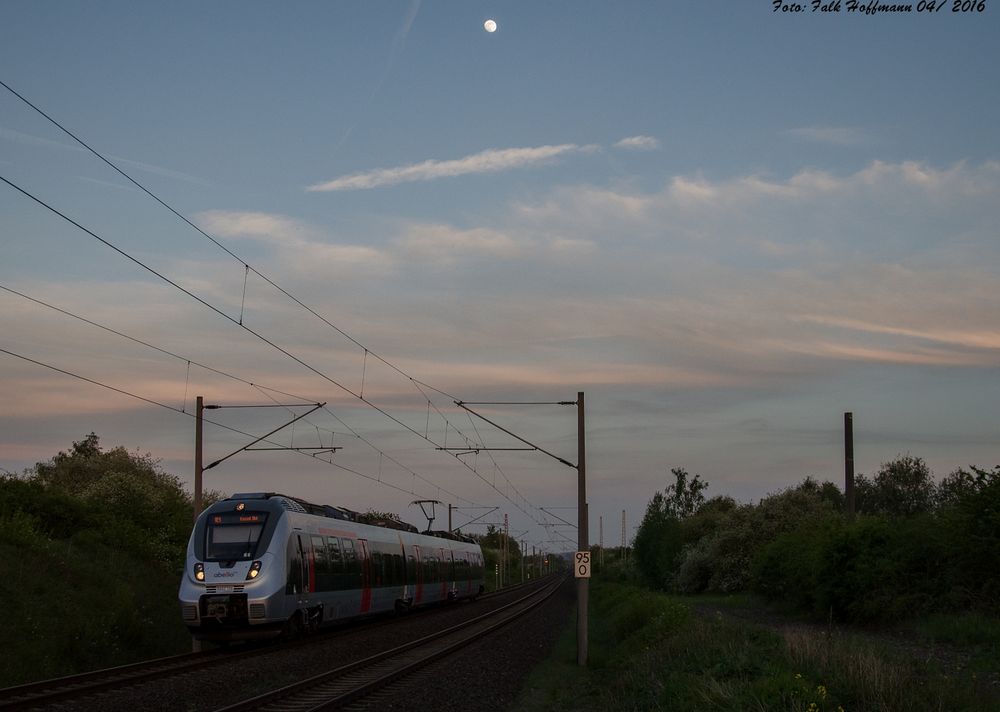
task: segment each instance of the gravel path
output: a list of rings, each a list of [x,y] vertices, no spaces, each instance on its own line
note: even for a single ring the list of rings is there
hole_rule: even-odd
[[[499,631],[487,640],[474,643],[461,655],[429,666],[420,673],[401,682],[365,705],[349,708],[353,710],[432,710],[439,712],[478,710],[508,710],[519,694],[529,673],[550,656],[555,642],[570,622],[570,615],[575,609],[575,590],[573,579],[567,579],[550,599],[523,618]]]

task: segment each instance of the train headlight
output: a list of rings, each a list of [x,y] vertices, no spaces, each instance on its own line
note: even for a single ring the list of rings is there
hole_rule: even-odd
[[[259,574],[261,568],[262,562],[260,561],[254,561],[251,566],[246,577],[246,580],[251,580],[256,578]]]
[[[205,579],[204,564],[199,562],[194,564],[194,575],[196,580],[200,582],[204,581]]]

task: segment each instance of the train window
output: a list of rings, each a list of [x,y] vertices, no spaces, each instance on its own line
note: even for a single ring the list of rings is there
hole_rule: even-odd
[[[326,540],[331,568],[331,572],[336,573],[341,573],[343,569],[343,561],[339,541],[336,537],[327,537]]]
[[[207,527],[206,536],[205,556],[207,560],[223,561],[246,560],[254,558],[256,547],[263,531],[266,514],[256,515],[253,522],[227,521],[222,521],[222,517],[216,517],[219,521],[210,520]]]
[[[298,541],[296,537],[292,537],[288,539],[287,550],[287,578],[286,582],[285,593],[290,595],[295,594],[303,590],[304,579],[302,569],[302,559],[298,547]]]
[[[383,556],[381,552],[376,549],[371,552],[371,566],[372,586],[377,587],[383,585],[385,576],[384,575]]]
[[[393,564],[393,573],[391,583],[394,585],[400,585],[404,583],[405,579],[404,567],[402,554],[398,554],[394,553],[392,556]]]
[[[334,585],[332,568],[325,540],[322,536],[313,535],[311,538],[315,567],[315,573],[316,587],[318,591],[327,591],[332,590]]]
[[[355,541],[348,539],[342,539],[341,542],[343,552],[344,566],[344,574],[340,577],[341,585],[337,588],[346,589],[351,589],[360,587],[361,583],[360,577],[361,571],[361,567],[355,547]]]
[[[411,584],[417,584],[417,568],[416,559],[414,555],[411,554],[407,556],[406,563],[406,583]]]

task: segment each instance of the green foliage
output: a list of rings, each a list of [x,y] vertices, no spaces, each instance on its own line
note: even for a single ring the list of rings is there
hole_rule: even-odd
[[[691,516],[705,501],[704,492],[708,486],[697,474],[692,477],[683,469],[675,468],[671,471],[676,480],[662,492],[656,492],[648,505],[634,542],[635,556],[638,568],[645,581],[654,588],[666,589],[672,586],[678,562],[684,543],[681,519]]]
[[[827,712],[863,710],[966,711],[996,709],[987,692],[975,688],[970,672],[959,676],[926,663],[901,658],[875,641],[817,631],[772,632],[748,623],[734,621],[721,613],[694,615],[673,597],[595,578],[591,585],[590,628],[590,658],[587,668],[576,666],[574,626],[568,626],[554,659],[533,675],[525,692],[511,708],[529,712],[621,710],[669,710],[673,712],[701,712],[705,710]]]
[[[898,520],[878,516],[860,517],[851,523],[837,517],[807,524],[778,538],[763,548],[755,563],[755,589],[773,599],[779,599],[824,615],[831,613],[836,619],[854,622],[891,621],[925,613],[947,604],[946,581],[937,574],[947,563],[947,552],[939,536],[927,536],[939,526],[928,514],[917,518]]]
[[[860,513],[906,516],[929,512],[933,509],[936,497],[936,490],[930,470],[922,458],[905,455],[883,465],[872,480],[860,473],[855,480],[856,511]]]
[[[682,524],[691,533],[684,539],[688,543],[678,563],[676,589],[685,593],[715,592],[728,593],[746,590],[750,583],[752,562],[761,548],[781,534],[798,528],[802,522],[822,517],[833,512],[835,505],[827,487],[808,478],[800,485],[766,497],[757,505],[737,505],[733,502],[711,500]]]
[[[634,551],[636,564],[644,580],[653,588],[666,589],[672,584],[677,559],[682,549],[681,527],[679,520],[666,510],[664,494],[657,492],[649,504],[634,541]]]
[[[937,484],[923,459],[907,455],[884,464],[873,478],[858,478],[857,502],[862,514],[852,521],[844,517],[844,497],[834,484],[807,478],[800,484],[763,498],[758,504],[738,504],[727,496],[703,500],[699,479],[689,480],[684,470],[673,470],[677,483],[653,496],[635,540],[636,564],[647,586],[686,593],[758,591],[769,598],[826,616],[851,621],[883,621],[936,612],[972,610],[1000,616],[1000,466],[987,470],[975,467],[957,470]]]
[[[948,576],[953,598],[964,607],[1000,615],[1000,465],[991,471],[972,469],[976,474],[971,484],[959,495],[953,490],[939,514],[942,536],[948,545]]]
[[[487,526],[487,534],[476,537],[483,548],[489,548],[499,552],[503,551],[505,546],[508,553],[510,566],[512,571],[516,570],[519,571],[521,558],[521,546],[519,542],[505,534],[497,527],[491,524]]]
[[[184,651],[190,639],[177,614],[177,571],[181,568],[192,521],[191,500],[176,477],[163,472],[149,455],[131,454],[121,447],[103,451],[96,435],[92,434],[20,477],[0,475],[0,595],[5,607],[5,625],[0,628],[0,647],[10,654],[11,664],[0,670],[0,686]]]
[[[682,468],[673,468],[671,472],[676,480],[666,488],[664,495],[664,506],[667,513],[678,518],[683,518],[692,515],[705,501],[704,492],[709,487],[708,483],[701,480],[700,475],[696,474],[692,477]]]
[[[395,513],[384,511],[380,511],[373,509],[369,509],[369,510],[358,515],[358,520],[362,522],[368,523],[381,520],[390,520],[398,522],[402,521],[399,515]]]
[[[888,621],[952,610],[977,609],[996,614],[1000,589],[999,521],[973,505],[974,499],[950,512],[907,517],[861,516],[851,522],[838,517],[806,522],[799,529],[777,538],[762,549],[754,564],[754,588],[764,595],[824,614],[831,612],[838,619],[850,621]]]
[[[150,455],[130,453],[120,446],[104,452],[96,435],[92,433],[83,440],[75,443],[69,452],[60,452],[47,463],[38,463],[25,480],[8,478],[0,486],[0,502],[38,517],[46,533],[57,538],[68,537],[81,530],[100,529],[102,540],[112,546],[123,547],[172,569],[181,568],[192,521],[192,503],[177,477],[163,472]]]

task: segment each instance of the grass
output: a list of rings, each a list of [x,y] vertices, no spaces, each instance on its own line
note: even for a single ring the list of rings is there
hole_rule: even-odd
[[[864,638],[803,630],[781,634],[752,624],[733,622],[722,614],[699,616],[680,600],[624,584],[593,580],[591,590],[589,665],[584,669],[576,665],[575,626],[568,627],[550,660],[534,672],[513,709],[533,711],[648,710],[696,711],[709,710],[786,710],[798,712],[854,712],[1000,710],[1000,704],[965,678],[921,661],[897,657],[892,650]]]

